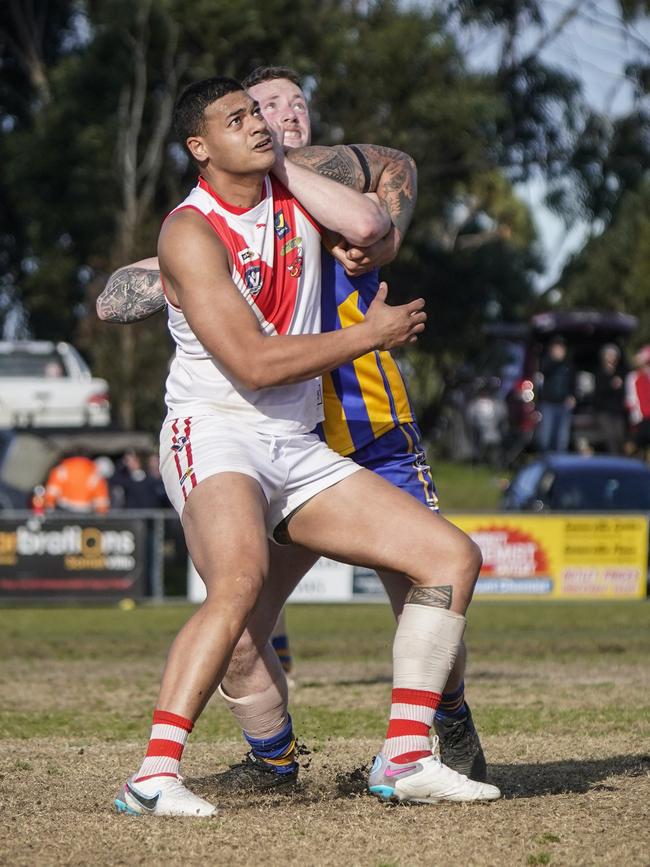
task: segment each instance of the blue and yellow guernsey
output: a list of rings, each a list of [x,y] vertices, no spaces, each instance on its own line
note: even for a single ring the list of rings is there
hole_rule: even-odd
[[[324,420],[318,431],[331,448],[343,455],[348,455],[367,445],[385,433],[402,424],[413,422],[414,418],[405,383],[397,364],[388,351],[373,351],[323,376]],[[379,278],[376,270],[357,278],[351,278],[329,253],[322,251],[322,331],[332,331],[361,322],[378,290]]]

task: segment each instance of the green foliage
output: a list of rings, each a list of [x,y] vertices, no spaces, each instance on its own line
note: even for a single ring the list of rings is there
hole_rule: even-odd
[[[640,324],[636,339],[642,343],[650,339],[650,310],[648,306],[648,293],[650,289],[650,179],[638,190],[625,193],[616,217],[608,229],[591,240],[566,268],[561,280],[563,294],[562,305],[603,309],[613,309],[639,316]]]
[[[170,107],[184,83],[216,73],[241,77],[260,64],[287,64],[299,70],[311,99],[316,142],[369,141],[401,148],[414,156],[419,166],[419,201],[416,216],[399,259],[386,273],[395,300],[424,294],[432,314],[422,349],[438,358],[432,375],[437,379],[481,342],[481,326],[489,317],[516,318],[526,314],[532,302],[532,275],[538,267],[532,219],[513,193],[512,183],[536,169],[563,182],[554,199],[563,213],[614,214],[623,189],[638,189],[647,163],[647,117],[640,110],[611,128],[594,117],[580,138],[585,115],[576,81],[516,48],[527,26],[543,27],[542,5],[534,0],[493,3],[475,0],[446,4],[406,4],[392,0],[352,3],[342,0],[239,0],[195,0],[190,13],[182,0],[54,0],[2,6],[0,25],[9,37],[0,43],[0,157],[4,168],[0,189],[5,205],[0,213],[0,317],[22,304],[33,336],[73,340],[88,356],[96,373],[108,377],[121,422],[155,429],[162,411],[162,386],[170,348],[161,319],[144,323],[129,334],[94,320],[94,301],[108,274],[118,266],[154,253],[161,218],[185,195],[196,174],[169,135]],[[495,70],[479,74],[469,69],[457,28],[480,28],[501,40],[502,51]],[[640,94],[646,92],[647,70],[640,64],[628,71]],[[644,4],[627,3],[623,11],[630,17],[642,14]]]

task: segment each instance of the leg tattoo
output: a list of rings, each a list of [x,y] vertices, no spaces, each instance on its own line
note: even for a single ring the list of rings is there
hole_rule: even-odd
[[[452,600],[452,585],[437,586],[425,587],[415,586],[411,587],[406,597],[405,603],[446,609],[450,609]]]

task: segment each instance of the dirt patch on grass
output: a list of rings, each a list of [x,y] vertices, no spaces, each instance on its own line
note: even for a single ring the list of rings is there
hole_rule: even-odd
[[[48,658],[35,621],[21,641],[34,641],[33,652],[22,657],[6,655],[0,675],[0,718],[6,733],[0,753],[0,863],[20,867],[59,865],[226,865],[404,867],[435,864],[476,867],[543,864],[647,866],[650,862],[650,765],[649,656],[610,651],[591,652],[602,627],[584,639],[582,656],[553,658],[545,635],[534,653],[513,652],[507,659],[494,635],[504,635],[514,648],[517,640],[499,618],[523,619],[527,608],[492,609],[469,664],[468,694],[487,755],[490,777],[504,792],[503,800],[484,805],[398,806],[383,804],[365,793],[367,768],[381,743],[390,696],[389,617],[384,633],[354,610],[341,609],[365,636],[361,652],[356,633],[320,641],[324,654],[333,647],[341,658],[301,654],[301,643],[295,642],[299,685],[291,697],[298,733],[310,749],[296,788],[264,793],[225,791],[219,775],[246,752],[222,703],[213,700],[191,737],[183,769],[192,789],[222,807],[216,818],[147,820],[115,815],[111,805],[118,788],[140,763],[164,654],[149,644],[150,631],[133,628],[127,637],[134,652],[117,657],[112,653],[124,625],[116,614],[115,634],[97,644],[91,631],[82,637],[64,632],[76,652],[74,658]],[[319,635],[320,608],[295,614],[305,633]],[[624,627],[609,643],[624,648]],[[534,627],[540,613],[536,607],[527,620]]]
[[[504,800],[487,805],[391,806],[363,794],[361,766],[367,763],[377,745],[373,740],[333,739],[322,752],[315,753],[297,788],[286,792],[224,794],[214,785],[215,773],[242,750],[238,741],[192,745],[185,768],[193,789],[223,807],[216,819],[198,820],[129,818],[112,814],[111,801],[119,782],[129,774],[140,758],[141,745],[77,744],[54,739],[6,742],[1,769],[3,821],[0,836],[3,863],[14,865],[196,863],[232,865],[282,864],[321,865],[430,865],[436,863],[464,865],[555,864],[646,864],[650,835],[647,822],[647,805],[650,799],[650,743],[632,748],[627,738],[611,740],[519,736],[510,738],[493,737],[486,740],[492,778],[504,788]]]

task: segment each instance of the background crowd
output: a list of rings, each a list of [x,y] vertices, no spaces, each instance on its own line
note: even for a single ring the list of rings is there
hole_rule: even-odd
[[[592,385],[592,402],[601,451],[611,454],[636,454],[645,457],[650,445],[650,345],[643,346],[633,357],[633,368],[629,368],[621,349],[615,343],[607,343],[601,347]],[[538,376],[538,408],[541,415],[534,442],[540,452],[562,452],[570,450],[573,414],[580,391],[579,374],[567,350],[566,340],[559,336],[551,340],[541,361]],[[576,437],[574,443],[578,451],[591,451],[589,442]]]
[[[170,507],[160,475],[158,455],[152,453],[144,454],[129,450],[116,463],[108,456],[100,456],[94,459],[87,455],[78,453],[66,456],[52,468],[44,485],[36,488],[32,504],[34,512],[41,513],[58,510],[80,514],[91,513],[105,514],[112,509],[165,509]]]

